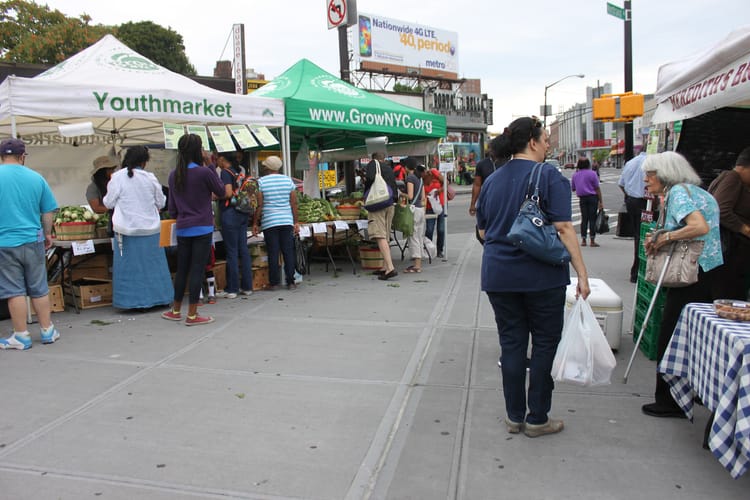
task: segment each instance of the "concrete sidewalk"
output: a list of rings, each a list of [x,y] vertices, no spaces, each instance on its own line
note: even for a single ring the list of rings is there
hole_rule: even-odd
[[[201,310],[216,317],[215,324],[190,328],[160,319],[159,312],[126,315],[109,308],[60,313],[53,317],[63,336],[59,342],[22,352],[0,352],[0,499],[176,499],[189,498],[314,499],[547,499],[658,499],[748,498],[749,478],[734,481],[711,454],[700,447],[708,412],[698,409],[695,421],[646,418],[639,410],[653,392],[654,364],[639,354],[628,385],[620,383],[632,346],[632,337],[623,338],[612,386],[587,388],[559,384],[554,394],[552,415],[566,420],[562,434],[535,439],[505,433],[497,360],[499,352],[492,310],[479,288],[481,248],[469,233],[449,236],[449,262],[436,261],[420,274],[403,274],[385,283],[343,264],[337,279],[317,265],[297,291],[260,292],[244,299],[222,300]],[[601,249],[583,249],[590,275],[604,279],[625,300],[625,331],[629,328],[634,286],[626,281],[633,241],[601,236]],[[2,321],[3,336],[10,328],[9,321]]]

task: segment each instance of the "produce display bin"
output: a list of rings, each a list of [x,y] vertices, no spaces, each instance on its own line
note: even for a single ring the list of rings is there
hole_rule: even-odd
[[[92,239],[95,237],[96,231],[94,222],[66,222],[62,223],[55,223],[54,226],[55,238],[62,241],[78,241]]]

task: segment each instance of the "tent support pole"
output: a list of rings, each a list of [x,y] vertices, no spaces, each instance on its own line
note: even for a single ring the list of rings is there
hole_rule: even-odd
[[[284,125],[281,132],[282,138],[282,158],[283,164],[287,166],[287,177],[293,177],[293,174],[291,162],[290,141],[290,129],[288,125]]]
[[[11,115],[11,137],[16,138],[17,138],[17,127],[16,122],[15,115]]]

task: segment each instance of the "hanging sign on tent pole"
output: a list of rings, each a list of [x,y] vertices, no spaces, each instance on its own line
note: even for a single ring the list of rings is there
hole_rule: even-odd
[[[448,172],[452,172],[454,168],[455,158],[455,153],[453,144],[447,143],[438,143],[439,165],[439,170],[441,173]]]

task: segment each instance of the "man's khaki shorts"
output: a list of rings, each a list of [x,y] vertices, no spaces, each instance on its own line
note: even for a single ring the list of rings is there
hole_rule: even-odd
[[[387,208],[376,212],[369,212],[368,233],[369,238],[374,239],[382,238],[386,239],[390,238],[393,217],[395,209],[393,205]]]

